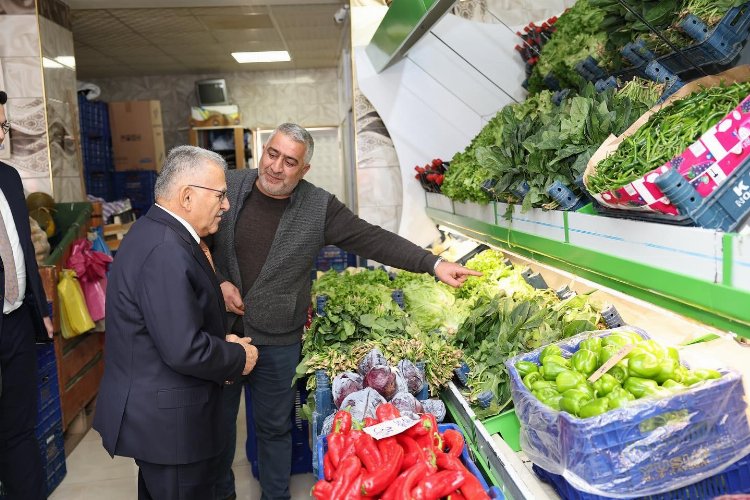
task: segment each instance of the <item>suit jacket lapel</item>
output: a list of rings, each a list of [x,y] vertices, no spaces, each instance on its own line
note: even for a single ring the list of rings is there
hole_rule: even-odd
[[[189,247],[194,258],[199,264],[208,277],[214,289],[218,304],[224,323],[226,323],[225,311],[226,307],[216,274],[203,251],[188,230],[184,227],[182,223],[154,204],[145,216],[162,223],[173,229],[184,240],[185,244]],[[224,330],[227,331],[226,324]]]

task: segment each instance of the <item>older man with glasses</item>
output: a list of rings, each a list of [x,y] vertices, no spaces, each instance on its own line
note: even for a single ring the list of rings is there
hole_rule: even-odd
[[[110,271],[107,292],[107,340],[105,346],[105,369],[97,401],[94,428],[101,434],[104,446],[111,455],[133,457],[139,468],[137,498],[165,500],[205,500],[214,498],[218,456],[226,444],[227,434],[221,429],[222,393],[225,384],[249,373],[255,365],[257,351],[248,339],[228,334],[224,303],[210,255],[201,245],[201,239],[217,231],[222,215],[229,209],[225,178],[226,163],[218,154],[192,146],[179,146],[169,152],[155,186],[156,205],[134,223],[120,246]]]

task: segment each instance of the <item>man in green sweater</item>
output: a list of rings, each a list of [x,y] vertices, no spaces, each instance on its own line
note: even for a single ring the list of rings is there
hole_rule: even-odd
[[[410,271],[430,273],[451,286],[460,286],[468,276],[480,273],[443,260],[403,238],[359,218],[330,193],[302,179],[309,169],[314,147],[313,139],[307,130],[296,124],[284,123],[275,129],[264,146],[258,169],[230,171],[226,174],[230,206],[213,241],[213,255],[233,334],[250,337],[258,350],[258,362],[247,380],[250,388],[258,449],[259,478],[263,500],[290,498],[289,483],[292,450],[290,417],[294,402],[295,391],[291,382],[300,359],[301,339],[310,301],[310,274],[319,251],[324,245],[334,245],[365,258]],[[231,467],[235,449],[236,422],[242,385],[238,383],[226,387],[224,392],[225,426],[231,435],[220,466],[216,499],[235,498],[234,479]]]

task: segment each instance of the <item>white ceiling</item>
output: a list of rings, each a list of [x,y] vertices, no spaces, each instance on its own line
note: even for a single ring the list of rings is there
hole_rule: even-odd
[[[191,73],[211,73],[254,70],[316,68],[337,67],[344,38],[348,34],[348,22],[337,23],[333,16],[348,0],[223,0],[219,1],[201,0],[128,0],[116,2],[109,0],[68,0],[71,10],[77,72],[79,79],[93,78]],[[280,63],[239,64],[232,57],[230,52],[288,50],[292,61]]]

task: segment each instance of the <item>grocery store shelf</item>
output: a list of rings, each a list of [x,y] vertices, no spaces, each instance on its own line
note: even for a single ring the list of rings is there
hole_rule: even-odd
[[[436,222],[474,239],[555,267],[718,328],[750,338],[750,257],[749,238],[734,234],[692,227],[681,227],[609,218],[585,214],[533,209],[523,215],[517,211],[507,218],[508,206],[500,202],[483,206],[469,203],[459,204],[441,195],[428,194],[426,213]]]

